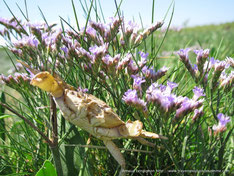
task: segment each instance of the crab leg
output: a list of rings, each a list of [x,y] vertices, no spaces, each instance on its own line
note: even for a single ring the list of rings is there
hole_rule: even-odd
[[[152,147],[155,147],[155,144],[148,141],[141,137],[137,137],[136,140],[142,144],[145,145]]]
[[[117,146],[110,140],[103,140],[104,143],[107,148],[111,154],[119,164],[121,166],[121,170],[119,175],[123,175],[122,176],[124,175],[123,170],[125,169],[126,163],[125,165],[125,160],[122,154]]]

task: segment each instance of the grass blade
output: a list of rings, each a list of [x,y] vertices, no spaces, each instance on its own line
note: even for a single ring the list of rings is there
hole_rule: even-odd
[[[18,24],[27,36],[28,36],[28,33],[27,32],[23,27],[14,14],[11,10],[7,3],[6,4],[5,0],[2,1],[5,3],[5,4],[7,8],[17,22]]]
[[[104,23],[106,23],[104,15],[100,1],[101,0],[98,0],[99,6],[103,20]]]
[[[81,38],[81,46],[83,44],[84,38],[86,31],[88,23],[90,16],[93,5],[93,1],[95,0],[92,0],[91,3],[88,13],[88,15],[86,21],[84,30],[83,34]]]
[[[41,14],[43,19],[47,25],[50,31],[51,29],[42,11],[40,7],[38,5],[38,8]]]
[[[26,15],[26,16],[29,21],[28,9],[27,4],[27,0],[24,0],[25,7]]]
[[[151,56],[155,55],[154,54],[154,47],[155,49],[154,40],[154,36],[152,33],[151,38]],[[155,5],[155,0],[153,0],[152,3],[152,17],[151,22],[153,25],[154,21],[154,11],[155,7],[154,9]]]
[[[26,21],[30,21],[29,20],[22,10],[18,4],[17,2],[16,4],[22,15],[23,15],[26,20]]]
[[[75,7],[74,2],[75,1],[71,0],[72,4],[73,11],[75,18],[78,31],[79,30],[80,30],[79,24],[76,11]]]
[[[166,37],[169,30],[169,28],[171,24],[174,13],[175,5],[175,4],[174,2],[172,12],[168,26],[166,30],[166,32],[160,44],[159,45],[158,49],[155,54],[151,61],[150,62],[149,67],[151,67],[153,63],[153,62],[157,55],[162,46],[162,45],[164,42]]]

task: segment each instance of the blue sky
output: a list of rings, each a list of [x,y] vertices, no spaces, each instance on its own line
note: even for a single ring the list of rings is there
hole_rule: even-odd
[[[173,19],[172,26],[182,26],[186,21],[189,27],[190,26],[209,24],[216,24],[221,23],[230,22],[234,21],[234,0],[175,0],[175,10]],[[73,10],[72,9],[71,0],[27,0],[29,14],[29,18],[33,21],[41,21],[43,20],[37,6],[41,8],[48,22],[58,22],[60,16],[67,20],[69,19],[71,23],[75,25],[74,20]],[[151,16],[152,0],[123,0],[121,8],[124,14],[126,20],[130,20],[134,18],[135,21],[140,22],[139,14],[141,14],[142,20],[145,27],[151,23]],[[154,17],[155,21],[159,21],[164,17],[171,2],[171,0],[155,0],[155,13]],[[107,18],[114,15],[115,11],[115,7],[114,0],[100,0],[103,9],[104,15]],[[11,9],[17,17],[23,18],[18,8],[17,7],[16,3],[21,7],[23,11],[25,10],[24,5],[24,0],[5,0]],[[84,14],[80,5],[79,0],[74,0],[76,5],[79,22],[84,25],[85,19]],[[0,17],[11,17],[10,13],[3,2],[2,0],[0,2]],[[92,13],[92,17],[94,17],[94,13]],[[167,18],[169,20],[170,13]],[[116,1],[120,3],[120,0]]]

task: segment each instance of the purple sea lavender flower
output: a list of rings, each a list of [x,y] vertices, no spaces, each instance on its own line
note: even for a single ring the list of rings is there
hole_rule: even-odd
[[[156,83],[152,83],[148,88],[146,91],[146,94],[152,94],[153,91],[159,87],[158,83],[154,82]]]
[[[93,38],[95,38],[97,34],[95,29],[89,26],[87,26],[86,31],[86,33],[92,37]],[[85,28],[84,26],[81,30],[82,34],[84,32]]]
[[[126,102],[125,103],[129,104],[133,103],[133,104],[137,102],[138,98],[137,91],[135,90],[129,89],[128,91],[124,93],[124,95],[122,99],[124,99],[122,100]]]
[[[129,64],[130,60],[132,59],[132,55],[130,53],[126,53],[128,54],[118,63],[117,69],[120,70],[122,69]]]
[[[5,24],[9,23],[9,20],[5,18],[0,17],[0,24]]]
[[[226,62],[224,61],[219,61],[217,60],[214,65],[213,64],[214,69],[212,77],[212,88],[213,92],[217,87],[218,85],[218,81],[222,72],[225,68],[226,66]]]
[[[14,41],[14,45],[18,48],[19,46],[20,48],[26,46],[30,47],[34,47],[37,48],[39,43],[39,41],[35,38],[36,37],[32,35],[28,36],[24,35],[22,39],[15,42]]]
[[[171,92],[166,90],[168,87],[164,85],[159,85],[156,83],[154,83],[147,89],[146,94],[147,101],[150,102],[156,103],[164,112],[168,112],[169,111],[175,106],[176,100],[177,97],[173,94],[171,94]]]
[[[151,79],[153,80],[151,81],[155,81],[159,79],[166,74],[166,72],[170,69],[164,66],[156,72],[153,67],[153,66],[150,68],[149,68],[146,66],[145,65],[142,69],[142,71],[145,77]]]
[[[16,63],[15,65],[18,70],[21,70],[23,67],[24,66],[20,63]]]
[[[125,29],[126,31],[126,35],[129,35],[133,33],[133,32],[137,32],[139,28],[139,27],[135,22],[129,21],[126,25]]]
[[[156,30],[159,28],[163,25],[163,22],[156,22],[158,23],[154,24],[148,28],[143,31],[143,32],[138,35],[135,41],[135,45],[140,44],[142,41],[144,39],[151,34]]]
[[[203,89],[198,87],[194,87],[193,91],[194,93],[193,100],[195,100],[195,101],[199,99],[201,96],[205,96],[204,90]]]
[[[213,67],[216,62],[217,61],[213,58],[215,57],[211,57],[208,61],[205,62],[203,68],[203,72],[209,72],[212,67]]]
[[[202,106],[202,104],[204,100],[200,100],[196,101],[192,99],[190,99],[186,97],[181,104],[179,108],[179,109],[176,110],[176,114],[175,118],[179,118],[184,116],[191,112],[192,111]]]
[[[29,43],[31,46],[38,47],[39,41],[37,39],[33,38],[29,38]]]
[[[187,97],[179,96],[177,98],[176,96],[175,103],[176,108],[179,108],[183,102],[187,100],[188,98]]]
[[[160,105],[162,109],[166,112],[168,112],[175,104],[175,100],[176,96],[172,94],[168,95],[167,95],[161,98],[160,101]]]
[[[15,80],[19,83],[31,82],[29,81],[31,81],[31,77],[30,79],[26,73],[17,73],[17,71],[14,75]]]
[[[194,66],[192,68],[194,71],[196,76],[198,77],[199,75],[199,73],[198,67],[195,63]],[[201,73],[203,73],[204,69],[202,72],[199,72]],[[204,68],[204,67],[203,66],[203,68]]]
[[[139,53],[141,57],[142,58],[147,59],[147,58],[149,54],[150,53],[145,53],[141,51],[137,53]]]
[[[130,77],[134,78],[133,87],[135,89],[141,92],[142,91],[141,84],[145,82],[144,78],[141,77],[137,75],[133,75]]]
[[[118,62],[120,58],[120,54],[115,55],[114,57],[112,57],[109,55],[104,56],[102,59],[102,60],[107,66],[111,66],[118,63]]]
[[[144,112],[147,111],[146,102],[144,102],[144,100],[138,98],[137,92],[136,90],[132,90],[130,89],[126,92],[125,93],[122,99],[124,99],[122,100],[126,102],[124,103],[131,105],[135,106],[135,107],[143,110]]]
[[[190,49],[188,48],[184,49],[180,49],[177,53],[180,57],[180,59],[183,63],[189,72],[190,74],[193,78],[194,79],[196,80],[196,75],[191,63],[189,59],[188,58],[188,53]]]
[[[7,81],[8,81],[6,76],[2,74],[0,74],[0,86],[1,84],[5,84],[6,83],[7,85]]]
[[[51,47],[55,42],[56,36],[54,35],[52,35],[48,33],[42,33],[42,36],[41,36],[43,44],[46,45],[46,46],[51,48]]]
[[[76,47],[77,52],[80,57],[83,57],[89,60],[89,61],[93,61],[93,58],[91,54],[83,48],[82,47],[78,47],[77,49]]]
[[[218,119],[221,124],[221,125],[226,126],[227,123],[231,121],[230,118],[230,117],[223,115],[225,114],[219,113],[217,116]]]
[[[107,65],[111,65],[109,64],[113,63],[113,57],[112,57],[109,55],[105,55],[102,59],[102,61]]]
[[[204,50],[202,49],[200,50],[194,50],[194,53],[197,55],[196,59],[196,63],[198,67],[198,69],[200,72],[201,75],[203,72],[204,64],[209,55],[209,49]]]
[[[89,50],[94,56],[94,62],[99,58],[103,57],[107,52],[108,48],[108,44],[106,43],[100,46],[95,45],[95,46],[90,47]]]
[[[215,72],[222,72],[227,66],[228,68],[228,66],[225,61],[218,61],[218,59],[214,65]]]
[[[232,85],[234,81],[234,71],[230,71],[232,72],[228,75],[223,71],[220,77],[221,87],[225,87],[225,89],[227,89],[232,86]]]
[[[173,82],[167,81],[167,84],[166,91],[168,91],[168,93],[172,93],[171,92],[174,88],[178,87],[178,84]]]
[[[19,22],[12,20],[14,21],[10,20],[11,21],[7,24],[13,28],[17,29],[18,23]]]
[[[13,84],[11,85],[17,84],[17,82],[15,78],[11,75],[6,76],[8,77],[3,77],[6,79],[2,81],[6,81],[4,82],[8,85]]]
[[[131,58],[128,65],[128,67],[131,73],[133,73],[137,72],[139,68],[138,67],[135,62],[135,60],[134,62]]]
[[[197,58],[202,58],[203,54],[203,49],[199,50],[194,50],[194,52],[197,56]]]
[[[172,90],[177,87],[178,87],[178,84],[173,82],[167,81],[167,86],[170,87],[171,91]]]
[[[65,45],[64,47],[61,47],[61,49],[64,53],[67,58],[68,54],[68,49]]]
[[[157,87],[156,83],[155,85],[151,85],[147,90],[146,93],[146,97],[148,102],[156,103],[156,104],[160,105],[161,101],[164,97],[164,96],[161,90],[160,89],[155,87],[156,85]]]
[[[89,23],[89,25],[97,31],[98,31],[98,32],[102,37],[106,37],[105,36],[106,31],[108,31],[107,25],[106,25],[102,23],[98,23],[90,20]]]
[[[146,64],[148,55],[150,55],[148,53],[140,52],[139,53],[141,57],[141,59],[142,60],[138,61],[139,68],[140,66],[141,68]]]
[[[180,49],[177,53],[180,57],[182,61],[187,60],[188,60],[188,54],[190,50],[190,48],[185,48],[187,49]]]
[[[163,99],[167,96],[170,96],[170,94],[166,94],[164,91],[166,90],[166,86],[162,85],[158,85],[157,83],[154,83],[150,85],[146,91],[146,95],[147,101],[149,101],[150,103],[150,101],[155,103],[156,102],[158,104],[160,104],[162,99]],[[170,97],[169,99],[171,100]]]
[[[167,93],[165,94],[170,94],[170,92],[165,92],[167,88],[167,86],[163,85],[159,85],[160,91],[164,93],[164,94]]]
[[[200,109],[196,109],[194,110],[194,114],[192,118],[193,121],[195,121],[199,118],[204,114],[203,111],[203,105]]]
[[[169,69],[168,67],[164,66],[156,72],[152,77],[153,81],[155,81],[159,79],[164,76]]]
[[[204,49],[206,50],[200,49],[202,50],[194,50],[194,52],[197,56],[197,59],[206,58],[209,56],[209,49]]]
[[[152,67],[151,68],[146,67],[148,66],[144,66],[142,69],[142,71],[146,78],[151,78],[155,77],[156,73],[152,65]]]
[[[111,32],[118,30],[119,27],[122,21],[122,18],[116,17],[111,17],[109,18],[111,22],[107,25],[109,25],[111,30],[113,31]]]
[[[139,60],[138,63],[138,64],[140,68],[144,67],[147,62],[147,59],[145,58],[141,58],[140,62]]]
[[[228,122],[229,124],[230,120],[231,122],[230,117],[223,115],[225,114],[219,113],[217,116],[217,117],[219,121],[218,125],[215,125],[211,128],[214,130],[215,134],[220,133],[218,132],[222,132],[226,130],[226,126]]]
[[[234,67],[234,59],[230,57],[226,57],[225,62],[226,60],[227,65],[228,63],[233,69]]]
[[[210,60],[210,62],[211,66],[216,65],[214,64],[218,61],[213,58],[215,57],[211,57]]]
[[[179,109],[176,110],[176,113],[175,118],[179,118],[185,115],[192,110],[191,105],[192,104],[190,100],[189,99],[185,99],[182,103]]]

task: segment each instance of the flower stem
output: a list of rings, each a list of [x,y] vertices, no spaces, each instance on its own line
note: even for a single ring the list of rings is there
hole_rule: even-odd
[[[58,137],[57,120],[56,105],[55,103],[52,96],[50,96],[50,118],[52,126],[52,133],[51,135],[53,144],[50,148],[52,152],[54,162],[57,173],[58,176],[63,176],[63,171],[61,161],[58,142]]]
[[[57,176],[63,176],[63,171],[61,161],[59,149],[59,146],[57,145],[55,146],[50,146],[50,148],[52,152],[54,163],[57,173]]]

